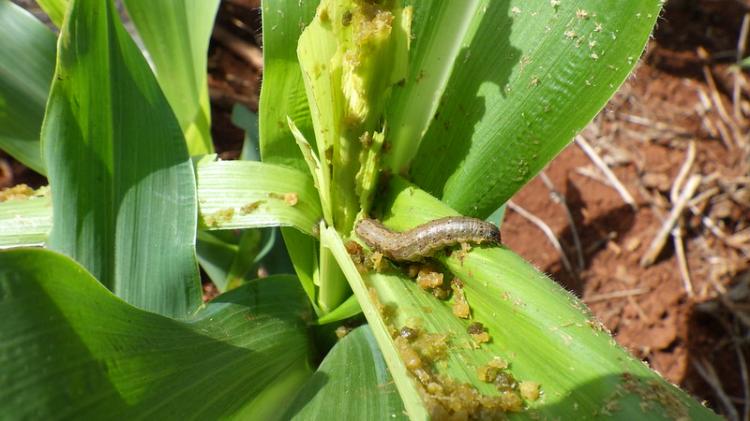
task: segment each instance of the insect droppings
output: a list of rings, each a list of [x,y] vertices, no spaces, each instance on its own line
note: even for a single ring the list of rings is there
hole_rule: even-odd
[[[468,217],[444,217],[418,226],[410,230],[402,232],[395,232],[387,228],[377,221],[372,219],[363,219],[358,222],[355,229],[358,236],[370,247],[394,261],[421,261],[440,250],[460,243],[491,244],[501,244],[500,230],[494,225],[485,221]]]

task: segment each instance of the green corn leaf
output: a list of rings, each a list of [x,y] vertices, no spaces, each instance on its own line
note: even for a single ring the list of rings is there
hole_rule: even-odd
[[[231,281],[237,274],[230,274],[234,266],[241,262],[245,265],[251,265],[255,263],[253,258],[248,259],[240,254],[240,243],[244,241],[246,235],[251,240],[259,242],[259,230],[247,230],[239,231],[233,230],[210,233],[199,229],[196,246],[196,252],[200,266],[204,270],[220,292],[225,292]],[[240,104],[234,105],[231,118],[234,125],[245,129],[245,139],[240,159],[246,160],[245,154],[254,152],[252,145],[248,146],[257,135],[257,116]],[[259,157],[250,160],[259,161]]]
[[[386,112],[390,150],[385,156],[387,166],[393,174],[406,171],[436,110],[462,45],[462,40],[472,21],[480,1],[476,0],[453,1],[419,0],[405,2],[413,7],[414,12],[408,74],[404,80],[393,88],[393,97],[389,102]]]
[[[392,331],[386,321],[380,303],[373,298],[372,294],[377,291],[373,289],[370,281],[363,279],[362,275],[352,261],[339,234],[331,227],[321,230],[321,244],[333,254],[350,284],[353,292],[357,299],[368,322],[400,394],[410,419],[415,420],[427,419],[430,411],[420,397],[420,393],[417,385],[409,375],[406,365],[399,355],[391,336]]]
[[[480,379],[480,371],[487,368],[489,362],[498,357],[509,365],[505,370],[518,382],[540,385],[540,399],[525,399],[524,409],[517,414],[523,419],[557,417],[583,419],[607,416],[616,419],[715,419],[711,412],[619,347],[580,301],[525,262],[511,251],[501,247],[475,248],[467,253],[455,252],[449,257],[437,256],[449,271],[463,281],[463,290],[471,309],[470,319],[462,319],[453,314],[451,302],[439,300],[396,271],[372,272],[365,277],[365,285],[375,291],[381,311],[377,316],[386,315],[388,329],[398,332],[403,326],[414,327],[421,332],[446,336],[445,356],[431,360],[422,355],[422,366],[428,373],[421,382],[426,401],[433,414],[440,413],[439,406],[456,393],[443,396],[437,386],[428,386],[432,381],[447,389],[458,384],[471,384],[469,397],[453,403],[466,407],[480,399],[476,393],[486,396],[498,396],[496,386]],[[385,204],[386,211],[385,224],[398,231],[444,216],[455,215],[455,211],[422,191],[397,178]],[[489,343],[480,343],[466,331],[473,322],[480,322],[489,334]],[[371,326],[373,314],[366,309],[374,304],[368,296],[365,301],[359,298]],[[393,374],[405,403],[411,391],[401,390],[406,381]],[[394,347],[389,335],[387,343],[379,342],[388,363],[388,349]],[[446,378],[456,381],[451,387]],[[415,347],[420,354],[426,349]]]
[[[240,103],[236,103],[232,110],[231,120],[234,125],[245,131],[243,145],[240,157],[241,160],[260,161],[259,144],[259,138],[258,115],[248,109]]]
[[[238,287],[244,283],[247,275],[249,275],[251,279],[257,277],[256,273],[250,273],[251,269],[255,267],[258,261],[268,250],[266,246],[268,242],[268,238],[264,238],[264,231],[257,229],[246,230],[239,235],[238,249],[236,255],[228,269],[226,287],[222,292],[228,290]],[[272,237],[270,246],[274,245]],[[273,233],[270,229],[266,231]]]
[[[214,161],[215,156],[210,156],[198,162],[196,169],[198,182],[199,217],[205,228],[211,230],[243,229],[276,226],[290,226],[310,235],[322,216],[316,190],[307,174],[291,169],[258,162],[242,161]],[[0,247],[27,246],[45,242],[52,226],[52,213],[49,196],[45,194],[31,200],[20,199],[0,202]]]
[[[200,155],[214,152],[210,131],[210,108],[207,83],[207,51],[219,0],[183,0],[173,1],[123,0],[128,12],[154,64],[157,79],[176,116],[185,135],[190,155]]]
[[[340,127],[343,114],[343,93],[341,87],[341,70],[332,63],[332,58],[336,53],[336,41],[329,27],[321,24],[318,11],[316,17],[300,36],[297,51],[299,65],[302,69],[315,135],[314,137],[305,137],[293,120],[289,119],[289,126],[301,150],[310,171],[320,192],[321,201],[325,210],[325,217],[327,225],[334,225],[334,201],[336,197],[344,195],[350,197],[353,190],[353,176],[348,186],[337,186],[332,181],[334,166],[331,161],[334,149],[334,143],[338,144],[340,137]]]
[[[330,172],[328,166],[322,164],[319,156],[313,151],[312,147],[303,134],[296,126],[292,120],[288,118],[288,124],[296,143],[300,150],[319,195],[320,200],[324,217],[328,224],[332,224],[332,216]]]
[[[261,94],[260,117],[260,148],[263,161],[296,168],[305,171],[312,170],[316,185],[320,188],[324,215],[329,224],[334,222],[331,216],[331,191],[329,182],[330,176],[328,167],[315,162],[320,156],[325,162],[325,154],[313,154],[317,147],[313,133],[312,122],[296,52],[297,41],[305,26],[312,18],[317,5],[317,1],[301,2],[287,1],[263,2],[264,38],[264,55],[265,77]],[[327,251],[317,252],[317,242],[313,239],[282,230],[295,270],[309,295],[317,304],[316,311],[324,313],[332,310],[346,299],[349,292],[343,276]]]
[[[338,342],[331,350],[297,397],[285,417],[294,420],[357,420],[407,420],[403,406],[386,365],[368,326],[363,326],[354,330]]]
[[[44,11],[50,18],[51,20],[58,28],[62,26],[65,13],[69,0],[37,0],[36,2]]]
[[[184,316],[195,311],[201,300],[200,284],[195,257],[196,196],[193,170],[179,126],[150,69],[119,20],[116,8],[111,1],[74,1],[61,32],[57,66],[42,131],[42,144],[52,191],[53,225],[48,246],[74,258],[117,295],[136,306],[170,316]]]
[[[0,78],[0,148],[27,166],[41,174],[45,174],[45,167],[42,160],[39,139],[41,126],[44,115],[44,109],[54,71],[56,38],[50,30],[26,11],[7,0],[0,0]]]
[[[309,176],[305,173],[285,167],[250,161],[215,161],[210,157],[200,161],[197,166],[198,190],[199,206],[203,223],[207,229],[237,229],[251,227],[278,226],[293,226],[310,235],[322,216],[318,194]]]
[[[414,182],[463,214],[485,218],[537,173],[589,122],[622,83],[638,60],[663,3],[659,0],[635,0],[626,2],[614,0],[529,1],[517,0],[506,2],[483,0],[470,27],[438,109],[424,137],[411,169]]]
[[[319,1],[276,0],[262,2],[264,54],[264,77],[261,91],[259,110],[260,151],[263,161],[307,171],[307,166],[287,124],[288,117],[294,122],[306,138],[314,141],[312,122],[305,93],[305,89],[296,53],[297,41],[304,27],[311,21]]]
[[[220,292],[226,291],[229,275],[229,269],[232,265],[238,254],[239,246],[233,242],[230,241],[217,235],[223,233],[222,231],[210,232],[198,230],[197,234],[196,253],[199,264]]]
[[[23,246],[40,246],[45,243],[52,225],[52,207],[48,187],[42,187],[28,197],[12,199],[0,202],[0,248]]]
[[[298,230],[282,227],[280,230],[295,272],[303,288],[307,294],[317,314],[321,312],[316,303],[316,285],[319,285],[319,274],[318,243],[312,236],[306,235]]]
[[[257,276],[258,271],[262,271],[270,275],[294,274],[295,271],[281,234],[283,227],[258,229],[262,234],[261,239],[260,249],[255,257],[255,261],[244,276],[243,281]],[[239,267],[243,267],[247,264],[243,262],[242,248],[240,252],[235,260]]]
[[[362,312],[361,308],[357,300],[355,295],[352,295],[348,298],[340,305],[328,313],[318,318],[317,324],[322,325],[338,322],[355,316]]]
[[[506,212],[506,207],[507,206],[503,205],[490,214],[486,219],[489,222],[491,222],[500,228],[504,220]]]
[[[216,298],[190,318],[178,321],[132,307],[107,291],[83,268],[64,256],[46,250],[16,250],[0,252],[0,359],[3,369],[0,378],[0,419],[97,419],[108,416],[129,419],[215,419],[233,416],[248,419],[273,419],[289,405],[291,398],[311,374],[308,360],[311,350],[305,325],[311,314],[306,298],[293,277],[273,277],[255,281]]]
[[[345,274],[340,268],[335,257],[328,248],[323,247],[320,251],[319,260],[319,272],[317,278],[318,291],[317,298],[317,305],[323,314],[328,313],[336,309],[346,301],[351,296],[351,291],[348,285]],[[323,224],[321,224],[321,229],[323,228]]]
[[[199,230],[196,250],[200,265],[206,272],[220,291],[224,291],[245,281],[246,277],[260,267],[270,274],[288,274],[294,272],[278,228],[266,228],[262,229],[247,229],[238,234],[235,230],[210,233]],[[232,123],[246,131],[240,160],[259,161],[258,116],[240,104],[235,104],[232,111]],[[227,182],[248,187],[258,187],[263,184],[256,179],[250,184],[244,178],[236,180],[226,180]],[[309,238],[304,235],[299,236],[303,238]]]
[[[294,272],[283,244],[278,228],[265,228],[261,229],[250,229],[239,231],[235,230],[210,232],[199,230],[196,250],[200,265],[206,272],[221,293],[238,287],[255,278],[260,268],[268,275],[283,274],[290,274]]]
[[[262,1],[263,36],[264,46],[264,78],[261,90],[259,109],[259,138],[260,154],[263,161],[293,168],[309,174],[308,163],[296,142],[288,122],[293,121],[300,132],[302,138],[315,141],[311,117],[309,109],[302,75],[296,53],[297,41],[305,26],[311,21],[318,4],[317,0],[300,2],[295,0]],[[283,227],[281,231],[295,270],[312,303],[316,300],[316,284],[319,280],[318,245],[314,238]],[[321,310],[316,306],[316,313]]]

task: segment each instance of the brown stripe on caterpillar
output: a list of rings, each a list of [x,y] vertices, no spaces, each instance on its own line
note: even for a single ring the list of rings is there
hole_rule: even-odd
[[[494,225],[488,222],[474,218],[466,217],[446,217],[431,221],[404,232],[395,232],[382,225],[379,221],[371,219],[363,219],[358,222],[355,228],[357,235],[370,247],[395,261],[419,261],[431,256],[439,250],[459,243],[492,244],[500,244],[501,239],[499,229]]]

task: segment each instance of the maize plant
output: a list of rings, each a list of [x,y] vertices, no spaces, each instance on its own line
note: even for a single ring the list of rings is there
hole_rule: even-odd
[[[264,77],[258,117],[246,112],[248,148],[257,144],[260,154],[223,162],[213,153],[205,58],[219,0],[122,0],[143,46],[135,44],[112,0],[38,0],[60,32],[52,31],[8,0],[0,0],[0,148],[48,178],[49,186],[34,190],[20,186],[2,192],[0,211],[0,290],[0,414],[2,418],[307,419],[590,419],[711,419],[717,416],[619,347],[583,303],[495,240],[499,218],[505,202],[548,163],[593,118],[634,68],[662,8],[660,0],[421,0],[276,0],[263,2]],[[207,303],[202,302],[199,266],[222,293]],[[271,276],[255,277],[260,264]],[[333,333],[352,330],[337,342]]]

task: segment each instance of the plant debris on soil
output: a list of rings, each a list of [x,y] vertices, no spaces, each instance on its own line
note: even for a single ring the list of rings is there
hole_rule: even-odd
[[[737,0],[669,0],[638,69],[597,118],[544,171],[513,198],[502,226],[504,243],[583,299],[619,342],[676,385],[681,385],[728,419],[749,419],[750,395],[748,367],[750,331],[750,113],[750,76],[737,63],[749,55],[750,4]],[[244,133],[231,123],[232,108],[238,103],[257,113],[262,71],[260,0],[222,1],[210,45],[208,65],[214,141],[221,159],[235,159],[240,155]],[[0,152],[0,188],[24,183],[35,189],[47,183],[44,178]],[[218,293],[208,281],[204,286],[207,299]],[[528,385],[526,393],[534,395],[535,385]]]

